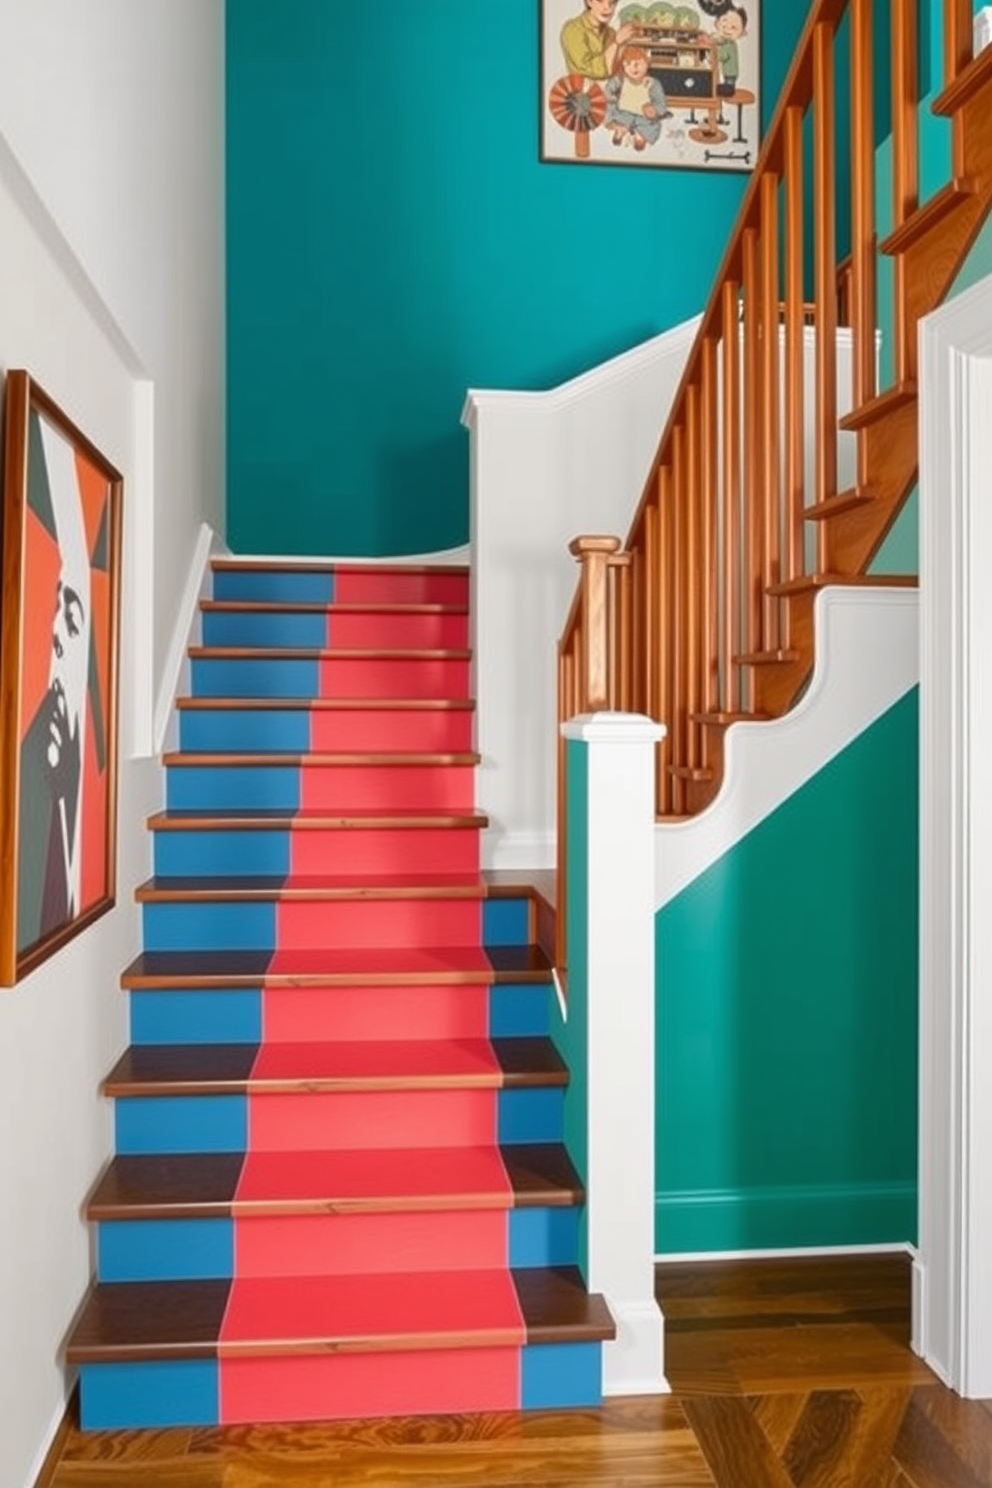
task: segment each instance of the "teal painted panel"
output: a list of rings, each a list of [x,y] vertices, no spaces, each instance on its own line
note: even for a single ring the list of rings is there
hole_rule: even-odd
[[[468,535],[467,447],[459,416],[467,386],[546,389],[703,309],[749,176],[542,164],[538,158],[538,9],[531,0],[502,0],[497,9],[463,0],[425,0],[397,43],[376,47],[374,64],[352,59],[347,14],[326,0],[226,0],[226,105],[228,289],[228,540],[235,551],[312,554],[425,552],[461,543]],[[764,0],[762,15],[763,113],[767,124],[809,8],[792,0]],[[385,103],[369,114],[370,91]],[[493,61],[492,78],[475,85]]]
[[[707,1249],[715,1252],[779,1248],[783,1246],[819,1248],[852,1244],[851,1234],[858,1234],[858,1244],[892,1244],[894,1236],[910,1237],[916,1233],[917,1190],[914,1182],[879,1184],[806,1186],[799,1184],[721,1192],[698,1191],[676,1192],[656,1196],[657,1231],[664,1235],[666,1255],[701,1251],[700,1236],[705,1235]]]
[[[659,1252],[915,1239],[904,1208],[889,1209],[887,1221],[900,1228],[881,1236],[856,1205],[843,1224],[823,1224],[823,1238],[813,1238],[798,1195],[822,1189],[863,1191],[914,1186],[916,1180],[918,796],[917,694],[915,689],[657,915],[657,1026],[656,1241]],[[686,1196],[791,1190],[798,1196],[795,1212],[779,1205],[780,1224],[748,1219],[757,1210],[740,1201],[732,1246],[715,1205],[697,1203],[689,1225]],[[675,1234],[667,1233],[663,1217],[678,1195],[683,1214]]]

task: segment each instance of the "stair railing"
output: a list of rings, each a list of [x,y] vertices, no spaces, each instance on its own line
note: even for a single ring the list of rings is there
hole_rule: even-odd
[[[795,701],[813,667],[813,599],[824,583],[859,579],[916,481],[916,322],[943,297],[992,200],[992,153],[968,108],[989,107],[990,55],[972,59],[970,0],[943,0],[944,90],[932,108],[952,118],[951,181],[921,209],[919,202],[918,0],[815,0],[730,240],[625,545],[618,538],[582,537],[570,544],[582,575],[559,645],[559,719],[603,707],[645,712],[668,726],[657,755],[657,812],[660,819],[677,819],[703,809],[719,789],[725,729],[736,720],[779,716]],[[884,4],[889,8],[892,187],[886,222],[876,221],[876,103],[874,91],[873,21]],[[559,749],[559,967],[564,962],[565,844],[563,754]],[[850,114],[850,160],[837,159],[837,78],[845,68]],[[838,166],[850,193],[848,241],[838,241]],[[887,327],[890,384],[879,389],[879,321]],[[880,317],[879,253],[893,261],[885,314]]]

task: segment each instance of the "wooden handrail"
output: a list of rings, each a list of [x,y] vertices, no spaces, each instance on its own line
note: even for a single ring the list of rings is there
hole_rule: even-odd
[[[692,814],[706,805],[720,786],[724,729],[738,718],[777,716],[789,708],[809,678],[813,657],[813,601],[823,583],[861,578],[915,480],[916,457],[916,323],[942,299],[992,202],[992,152],[987,143],[987,118],[992,105],[992,71],[971,60],[971,7],[967,0],[943,0],[942,112],[952,116],[948,186],[921,207],[918,197],[920,137],[916,0],[889,0],[891,29],[892,230],[880,245],[875,166],[877,134],[872,0],[814,0],[625,540],[582,536],[570,545],[583,573],[560,645],[560,716],[602,707],[645,710],[668,727],[657,754],[657,812],[662,819]],[[849,85],[851,156],[839,161],[836,137],[838,75]],[[879,388],[878,324],[891,339],[892,386]],[[880,252],[893,259],[888,283],[877,274]],[[851,210],[838,211],[838,166]],[[850,241],[838,241],[838,224],[849,221]],[[839,46],[838,31],[845,17],[849,48]]]

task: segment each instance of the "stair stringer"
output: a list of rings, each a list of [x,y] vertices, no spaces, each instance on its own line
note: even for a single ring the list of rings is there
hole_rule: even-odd
[[[720,793],[703,812],[683,822],[658,822],[655,834],[655,906],[658,911],[723,856],[919,682],[918,595],[916,589],[832,585],[818,593],[814,610],[815,668],[806,693],[791,711],[777,720],[735,723],[725,739],[725,767]]]

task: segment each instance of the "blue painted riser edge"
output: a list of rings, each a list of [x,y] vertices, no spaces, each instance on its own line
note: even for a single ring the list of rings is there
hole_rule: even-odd
[[[232,950],[271,951],[276,946],[276,906],[274,902],[240,903],[227,902],[201,903],[177,901],[144,904],[142,915],[144,947],[146,951],[184,950],[189,951]]]
[[[116,1364],[89,1364],[81,1367],[80,1422],[83,1430],[119,1430],[220,1425],[220,1364],[215,1358]],[[520,1405],[523,1410],[594,1408],[602,1403],[602,1349],[599,1343],[527,1345],[520,1350]],[[466,1350],[466,1368],[471,1368],[471,1350]]]
[[[174,989],[131,990],[129,999],[132,1045],[221,1044],[258,1044],[264,1038],[262,989]],[[489,1031],[491,1037],[535,1037],[549,1034],[550,989],[537,985],[505,985],[492,988],[489,1005]]]
[[[190,752],[281,752],[300,754],[307,752],[310,746],[310,716],[308,710],[301,708],[283,710],[262,708],[250,710],[205,708],[181,710],[179,730],[180,749]]]
[[[320,614],[265,612],[207,612],[203,618],[203,643],[208,646],[265,647],[319,649],[328,645],[328,624],[326,615]]]
[[[216,600],[291,604],[296,603],[314,603],[329,604],[334,601],[334,572],[297,572],[259,569],[247,570],[217,571],[214,576],[213,596]]]
[[[315,659],[269,659],[261,658],[231,659],[196,658],[192,662],[191,668],[193,697],[276,698],[310,699],[319,695],[319,662]]]
[[[191,765],[167,767],[166,805],[169,810],[281,810],[293,812],[299,810],[301,789],[299,766],[281,764],[277,766],[256,765],[210,766]]]
[[[235,1220],[213,1217],[198,1219],[155,1219],[103,1221],[97,1225],[98,1278],[102,1283],[187,1280],[231,1279],[235,1268]],[[516,1269],[573,1265],[578,1261],[578,1210],[568,1206],[507,1210],[507,1252],[510,1266]],[[250,1225],[250,1218],[236,1223]]]
[[[289,831],[274,830],[248,830],[160,830],[153,833],[153,855],[155,874],[163,877],[261,876],[287,875],[290,869],[291,843]]]
[[[135,1156],[143,1154],[243,1152],[247,1151],[248,1097],[241,1095],[118,1097],[115,1102],[116,1152]],[[564,1092],[562,1087],[501,1090],[498,1094],[497,1140],[506,1145],[563,1141]]]

